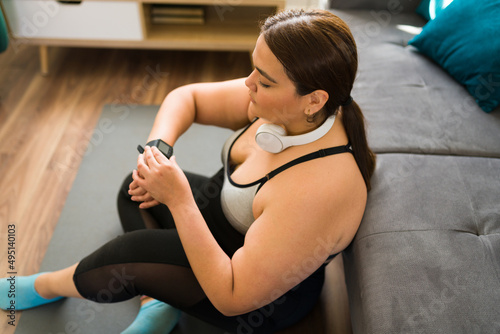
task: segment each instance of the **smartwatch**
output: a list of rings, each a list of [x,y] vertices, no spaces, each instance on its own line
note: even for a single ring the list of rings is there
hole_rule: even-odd
[[[148,146],[152,147],[154,146],[158,148],[169,160],[173,153],[173,147],[166,143],[162,140],[161,139],[157,139],[149,142],[145,145]],[[140,145],[138,145],[137,149],[141,154],[144,152],[144,148]]]

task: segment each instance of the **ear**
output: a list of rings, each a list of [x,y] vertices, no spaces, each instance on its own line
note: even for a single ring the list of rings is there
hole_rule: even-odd
[[[326,91],[322,90],[316,90],[309,94],[309,103],[307,107],[310,111],[310,115],[313,115],[322,109],[328,100],[329,99],[329,95]]]

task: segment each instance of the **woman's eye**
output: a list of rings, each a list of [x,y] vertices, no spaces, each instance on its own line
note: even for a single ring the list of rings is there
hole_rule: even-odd
[[[260,81],[259,80],[259,85],[263,87],[264,88],[268,88],[271,86],[266,84],[265,84]]]

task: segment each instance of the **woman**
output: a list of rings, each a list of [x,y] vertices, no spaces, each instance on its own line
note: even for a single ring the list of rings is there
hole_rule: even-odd
[[[247,78],[223,82],[194,84],[178,88],[167,95],[159,111],[148,140],[161,139],[172,146],[194,121],[238,130],[228,141],[223,149],[224,169],[210,179],[183,173],[173,156],[169,161],[156,147],[148,147],[138,156],[137,168],[125,182],[118,198],[119,212],[126,234],[108,243],[79,263],[60,271],[18,278],[17,290],[24,300],[17,300],[17,309],[38,306],[66,296],[91,299],[100,302],[117,302],[139,295],[145,296],[140,313],[126,333],[167,332],[175,325],[179,309],[231,332],[271,333],[291,325],[307,314],[318,299],[323,284],[325,264],[350,244],[363,216],[375,158],[367,145],[362,112],[350,95],[357,69],[357,54],[354,39],[345,23],[327,11],[292,11],[278,13],[264,22],[253,55],[254,70]],[[265,140],[274,131],[285,132],[283,142],[292,141],[293,146],[278,149]],[[2,308],[6,307],[10,301],[2,299]],[[3,278],[1,288],[8,285]]]

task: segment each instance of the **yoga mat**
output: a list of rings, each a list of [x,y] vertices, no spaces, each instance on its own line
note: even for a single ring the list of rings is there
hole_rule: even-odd
[[[119,220],[116,204],[116,196],[123,179],[135,168],[138,154],[136,148],[138,144],[144,145],[155,118],[159,106],[115,105],[106,105],[97,124],[62,212],[41,266],[41,271],[53,271],[74,264],[106,242],[123,233]],[[125,302],[110,304],[99,304],[85,300],[69,298],[58,302],[23,312],[15,334],[42,333],[53,334],[120,333],[134,320],[139,308],[139,299],[135,298]],[[208,176],[215,174],[222,167],[220,154],[223,143],[230,135],[232,131],[215,127],[195,124],[176,142],[174,153],[180,166],[184,170]],[[224,331],[184,314],[179,324],[172,333],[177,334],[191,333],[222,334]]]

